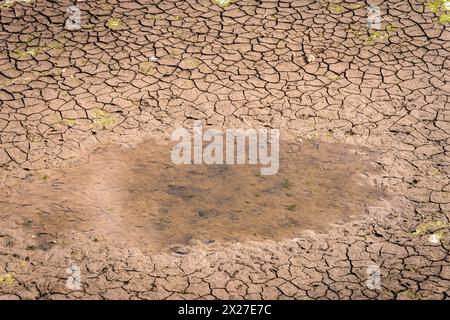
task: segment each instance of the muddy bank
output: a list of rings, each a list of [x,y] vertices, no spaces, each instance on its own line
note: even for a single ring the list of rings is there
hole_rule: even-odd
[[[207,245],[250,240],[297,238],[301,230],[310,229],[324,233],[330,225],[361,218],[366,206],[374,203],[385,196],[383,191],[370,182],[377,169],[373,161],[374,154],[353,146],[324,143],[281,143],[281,157],[279,174],[272,176],[262,176],[258,165],[174,165],[170,159],[170,144],[148,141],[133,148],[111,146],[99,148],[91,154],[87,163],[69,169],[31,173],[24,179],[8,178],[8,193],[1,196],[2,216],[13,215],[20,218],[31,237],[43,238],[40,249],[46,249],[56,242],[63,243],[64,234],[76,232],[89,233],[95,239],[104,240],[113,244],[134,246],[146,251],[176,250],[200,243]]]

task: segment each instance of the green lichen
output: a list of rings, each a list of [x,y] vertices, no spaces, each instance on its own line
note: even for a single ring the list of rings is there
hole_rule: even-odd
[[[6,0],[0,3],[0,10],[9,8],[15,4],[16,3],[26,4],[30,4],[34,3],[34,0]]]
[[[99,124],[104,128],[113,124],[114,124],[114,120],[112,116],[108,113],[102,110],[98,109],[94,111],[97,119],[96,119],[95,123]]]
[[[124,24],[121,19],[115,18],[111,18],[106,22],[106,26],[110,29],[113,30],[117,30],[122,28],[124,25]]]
[[[397,30],[397,26],[393,23],[389,23],[386,27],[386,31],[389,33],[395,33]]]
[[[7,0],[5,1],[0,3],[0,10],[6,9],[10,7],[13,3],[12,1]]]
[[[362,35],[363,33],[361,31],[350,28],[346,31],[352,33],[353,35],[358,37]]]
[[[223,8],[227,8],[229,6],[233,3],[234,3],[238,0],[211,0],[212,3],[219,6]]]
[[[11,52],[11,57],[15,59],[28,59],[29,57],[33,57],[35,56],[43,50],[39,48],[32,48],[25,51],[26,50],[23,50],[17,49]]]
[[[441,23],[449,23],[450,21],[450,1],[446,0],[431,0],[428,2],[428,6],[429,10],[437,14],[439,14],[438,22]]]
[[[417,268],[413,266],[406,266],[405,269],[406,270],[410,272],[416,273],[417,272]]]
[[[150,20],[156,20],[154,21],[161,20],[161,16],[157,15],[151,15],[146,18]]]
[[[327,78],[332,81],[336,81],[340,79],[340,76],[336,74],[329,74],[328,73]]]
[[[418,235],[418,236],[426,234],[437,231],[438,230],[446,228],[449,228],[450,226],[447,222],[436,220],[432,221],[431,221],[424,223],[418,225],[413,233],[414,235]]]
[[[450,14],[444,14],[440,16],[439,15],[439,20],[437,20],[441,23],[450,23]]]
[[[377,40],[382,39],[385,37],[384,33],[380,31],[375,31],[371,32],[367,39],[364,41],[364,45],[369,45],[374,44]]]
[[[412,300],[422,300],[423,298],[419,296],[410,288],[406,290],[401,292],[400,292],[399,296],[400,295]]]
[[[292,211],[296,211],[297,207],[295,204],[291,204],[286,206],[286,210]]]
[[[445,3],[445,0],[431,0],[428,2],[428,6],[429,10],[435,13],[437,13],[442,10],[440,9],[442,8],[444,3]]]
[[[42,49],[36,48],[32,48],[28,50],[27,49],[26,54],[32,55],[30,56],[35,56],[42,51],[40,50]]]
[[[2,275],[0,275],[0,285],[4,284],[7,285],[12,285],[14,283],[15,279],[14,274],[10,273],[6,273]]]
[[[54,40],[49,43],[48,44],[46,48],[51,49],[60,49],[64,47],[64,44],[58,41]]]
[[[339,14],[345,11],[345,9],[342,5],[338,4],[331,4],[328,6],[328,10],[332,13],[335,14]]]
[[[328,139],[332,139],[333,137],[333,133],[329,131],[328,131],[324,133],[324,138]]]
[[[347,4],[346,7],[347,8],[351,10],[356,10],[364,7],[366,5],[362,4],[354,3],[352,4]]]

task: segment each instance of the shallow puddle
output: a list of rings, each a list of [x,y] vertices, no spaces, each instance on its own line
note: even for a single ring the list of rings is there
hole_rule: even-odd
[[[371,153],[353,146],[325,143],[281,144],[281,160],[279,174],[272,176],[262,176],[257,165],[174,165],[170,160],[170,145],[148,141],[133,148],[114,146],[99,148],[91,154],[88,162],[79,166],[47,173],[36,173],[14,183],[10,182],[10,193],[8,197],[0,196],[3,214],[13,214],[29,222],[30,233],[60,236],[67,232],[84,232],[112,243],[123,243],[151,251],[179,248],[199,243],[207,244],[264,239],[284,239],[297,237],[301,230],[312,229],[322,233],[332,224],[346,222],[364,213],[367,205],[377,201],[384,196],[381,190],[371,185],[364,176],[375,172]]]

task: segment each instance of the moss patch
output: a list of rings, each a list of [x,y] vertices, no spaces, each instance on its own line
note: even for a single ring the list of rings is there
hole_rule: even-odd
[[[428,2],[428,6],[429,10],[435,13],[438,13],[443,5],[445,1],[446,0],[431,0]]]
[[[10,273],[7,273],[0,275],[0,285],[4,284],[7,285],[12,285],[14,283],[15,279],[14,274]]]
[[[413,290],[409,288],[407,290],[400,292],[399,296],[400,295],[409,299],[414,300],[422,300],[423,298],[417,295]]]
[[[108,113],[102,110],[98,109],[94,111],[97,119],[96,119],[95,123],[99,124],[100,125],[104,128],[113,124],[114,124],[114,120],[112,116]]]
[[[288,205],[284,208],[287,208],[285,209],[291,211],[295,211],[297,210],[297,206],[295,204],[292,204]]]
[[[431,221],[418,225],[413,233],[415,235],[422,235],[434,232],[441,229],[448,228],[450,227],[450,224],[444,221],[434,220],[436,221]]]
[[[217,5],[223,8],[227,8],[229,6],[233,3],[237,1],[238,0],[211,0],[213,4]]]
[[[50,49],[60,49],[64,47],[64,44],[56,40],[54,40],[52,41],[47,44],[47,48]]]
[[[428,3],[428,7],[430,11],[435,13],[439,15],[438,22],[441,23],[450,23],[450,1],[446,0],[430,0]]]
[[[21,50],[17,49],[11,52],[11,57],[15,59],[27,59],[31,57],[33,57],[40,53],[43,50],[39,48],[31,48],[27,50]]]
[[[397,26],[393,23],[389,23],[386,27],[386,31],[389,33],[395,33],[397,30]]]
[[[339,14],[345,11],[345,9],[342,5],[338,4],[331,4],[328,6],[328,10],[332,13],[335,14]]]
[[[34,3],[34,0],[6,0],[0,3],[0,10],[9,8],[15,4],[17,3],[26,4],[30,4]]]
[[[106,26],[110,29],[113,30],[118,30],[123,28],[124,26],[124,24],[122,20],[117,18],[111,18],[106,22]]]
[[[441,23],[450,23],[450,14],[444,14],[440,16],[439,15],[439,20],[437,20]]]
[[[379,31],[374,31],[370,33],[368,37],[364,42],[363,44],[365,45],[369,45],[374,44],[377,40],[385,38],[385,36],[383,32]]]

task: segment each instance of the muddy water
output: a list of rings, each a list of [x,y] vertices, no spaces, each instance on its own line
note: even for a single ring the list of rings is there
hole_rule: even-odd
[[[282,144],[280,169],[278,174],[273,176],[261,176],[259,166],[243,165],[174,165],[170,160],[170,145],[148,141],[134,148],[125,148],[114,146],[98,149],[91,154],[87,163],[68,169],[30,175],[25,179],[10,183],[8,198],[1,196],[2,215],[12,214],[28,222],[29,233],[63,236],[66,232],[83,232],[108,242],[138,247],[146,251],[167,250],[201,243],[209,245],[226,242],[267,239],[283,239],[297,237],[301,230],[310,229],[323,233],[332,223],[344,223],[365,213],[365,207],[383,197],[383,192],[370,184],[363,176],[374,172],[374,166],[367,151],[356,150],[353,146],[324,143]]]

